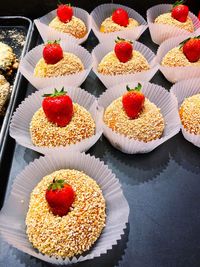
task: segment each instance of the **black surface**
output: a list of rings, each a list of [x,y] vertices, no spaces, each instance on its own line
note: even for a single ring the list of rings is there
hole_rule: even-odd
[[[200,150],[185,140],[180,133],[162,145],[152,152],[144,155],[127,155],[120,152],[113,148],[107,140],[103,137],[87,152],[94,155],[104,161],[113,171],[120,180],[125,195],[129,203],[130,209],[129,223],[124,236],[120,242],[110,250],[107,254],[93,260],[73,265],[79,267],[112,267],[116,266],[125,267],[200,267],[200,209],[199,205],[200,199]],[[31,266],[41,267],[54,266],[34,258],[19,251],[0,240],[0,266],[14,266],[18,267]],[[30,162],[35,158],[39,157],[39,154],[35,152],[18,145],[16,145],[7,190],[7,197],[9,194],[12,182],[18,173]],[[95,75],[91,72],[87,79],[81,87],[97,96],[101,94],[105,88]],[[171,85],[159,71],[154,77],[152,81],[169,89]],[[157,48],[151,41],[147,30],[139,40],[146,44],[155,52]],[[91,33],[89,39],[84,46],[91,50],[97,43],[96,38]],[[28,94],[33,91],[33,87],[28,83],[28,88],[24,78],[21,87],[24,91],[27,89]],[[33,46],[38,42],[34,39]],[[23,92],[18,99],[23,98]]]

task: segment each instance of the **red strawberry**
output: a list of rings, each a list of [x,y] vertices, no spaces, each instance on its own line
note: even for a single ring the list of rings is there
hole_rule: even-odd
[[[49,64],[55,64],[60,61],[63,57],[63,51],[59,43],[59,41],[55,40],[57,41],[52,42],[48,42],[45,46],[43,50],[43,57],[46,63]]]
[[[183,52],[187,59],[191,62],[197,62],[200,58],[200,36],[196,36],[198,37],[190,38],[187,39],[181,43],[181,47],[179,48],[183,48]]]
[[[122,39],[118,37],[117,36],[116,44],[114,50],[116,55],[119,60],[119,61],[124,63],[128,61],[132,58],[133,47],[132,42],[124,39]]]
[[[181,22],[186,22],[189,12],[189,10],[188,6],[182,4],[185,2],[182,0],[180,1],[178,1],[174,3],[173,8],[171,12],[171,16],[175,19]]]
[[[200,21],[200,10],[198,13],[198,18]]]
[[[60,21],[64,23],[65,23],[69,22],[72,18],[73,14],[73,10],[70,4],[66,5],[62,4],[60,4],[57,9],[57,15]]]
[[[132,89],[130,89],[127,85],[127,88],[128,92],[123,95],[122,100],[123,107],[127,115],[132,119],[136,118],[139,114],[143,107],[145,99],[145,97],[140,91],[142,87],[142,86],[139,82],[136,88]]]
[[[73,104],[71,99],[64,90],[64,88],[59,92],[56,88],[54,94],[45,94],[44,97],[45,97],[42,103],[43,110],[46,116],[49,121],[54,123],[61,127],[63,127],[67,125],[71,120],[73,113]]]
[[[115,23],[125,27],[129,24],[129,17],[127,11],[122,8],[119,8],[117,9],[113,12],[112,17],[113,22],[115,22]]]
[[[45,197],[50,207],[50,208],[54,215],[56,215],[63,216],[67,214],[71,206],[74,201],[75,197],[75,193],[72,187],[66,183],[65,182],[64,180],[55,180],[54,178],[53,182],[48,188],[46,192]]]

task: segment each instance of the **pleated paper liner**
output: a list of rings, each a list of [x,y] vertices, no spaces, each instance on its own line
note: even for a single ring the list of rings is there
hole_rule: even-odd
[[[108,167],[104,163],[92,156],[77,152],[71,152],[69,153],[56,153],[50,156],[41,157],[28,165],[16,178],[12,187],[11,193],[0,214],[0,229],[2,236],[9,244],[30,255],[53,264],[62,264],[62,265],[74,263],[98,257],[105,253],[114,246],[124,233],[129,214],[129,207],[121,189],[119,181]],[[27,237],[26,232],[25,220],[28,209],[30,195],[35,186],[40,182],[43,177],[59,169],[74,169],[82,171],[92,178],[97,182],[101,189],[106,202],[106,225],[99,238],[95,243],[93,247],[82,256],[64,259],[60,258],[51,257],[42,254],[33,248]]]
[[[74,15],[76,17],[80,19],[85,23],[87,30],[87,34],[82,38],[77,38],[70,34],[61,32],[54,29],[48,26],[51,21],[56,17],[56,9],[50,12],[44,16],[40,18],[34,20],[36,26],[44,42],[48,41],[49,40],[61,39],[62,41],[73,42],[77,44],[80,44],[87,40],[89,34],[91,30],[91,21],[90,16],[87,11],[77,7],[73,7]]]
[[[110,87],[123,82],[127,82],[133,80],[138,80],[149,81],[154,76],[158,69],[158,65],[156,62],[155,58],[155,54],[146,46],[141,43],[134,41],[133,45],[134,49],[138,51],[145,57],[148,62],[150,66],[150,70],[148,70],[140,72],[133,74],[110,75],[104,75],[100,73],[97,71],[98,67],[99,64],[105,55],[114,50],[115,43],[114,40],[111,41],[104,44],[100,44],[95,47],[92,52],[93,64],[93,71],[106,87]]]
[[[160,15],[166,13],[171,12],[172,6],[171,4],[162,4],[154,6],[147,10],[147,20],[151,36],[153,42],[159,45],[160,44],[164,41],[170,38],[182,35],[187,35],[191,33],[188,31],[175,26],[163,24],[154,23],[155,19]],[[189,12],[189,16],[192,20],[194,27],[195,31],[196,30],[200,27],[200,22],[196,16],[191,12]]]
[[[100,5],[94,9],[91,13],[92,29],[94,33],[100,42],[104,43],[117,38],[117,36],[121,36],[121,37],[126,39],[137,40],[147,28],[148,27],[147,23],[141,15],[134,10],[126,6],[117,4],[111,4],[107,3],[109,4],[104,4]],[[111,16],[112,16],[113,11],[118,8],[122,8],[127,11],[129,17],[134,19],[138,21],[139,25],[140,26],[137,26],[132,29],[127,29],[110,33],[104,33],[100,32],[100,27],[103,21],[107,18]]]
[[[84,90],[80,88],[72,88],[68,87],[66,82],[61,86],[55,83],[50,87],[37,91],[26,98],[19,106],[13,115],[10,126],[10,135],[21,145],[29,148],[43,154],[53,154],[57,151],[65,153],[71,150],[75,150],[81,152],[86,151],[95,144],[102,134],[102,125],[101,118],[103,111],[98,105],[97,101],[95,97]],[[42,96],[47,93],[52,93],[55,87],[60,90],[63,86],[68,93],[74,103],[77,103],[82,106],[89,111],[93,118],[96,126],[95,133],[93,136],[71,145],[54,147],[43,147],[35,146],[32,142],[30,132],[30,124],[33,116],[36,111],[42,106],[42,102],[44,98]]]
[[[143,153],[147,153],[153,150],[160,145],[178,133],[180,129],[180,123],[179,116],[177,110],[177,103],[176,98],[169,93],[166,89],[158,85],[147,82],[140,82],[142,85],[142,91],[144,95],[160,109],[165,121],[165,126],[163,134],[161,138],[156,140],[151,141],[146,143],[142,141],[135,140],[127,137],[114,131],[110,128],[103,122],[103,133],[113,146],[123,152],[129,154]],[[98,101],[99,105],[105,109],[116,99],[123,95],[126,91],[126,85],[129,85],[130,88],[133,88],[137,86],[138,82],[125,82],[127,83],[120,84],[106,90],[100,97]]]
[[[39,60],[42,58],[42,54],[44,46],[43,44],[37,46],[27,53],[23,59],[21,60],[19,68],[20,71],[26,78],[30,83],[38,89],[44,88],[48,86],[51,86],[54,81],[56,81],[60,83],[60,84],[65,83],[69,84],[67,85],[76,87],[83,83],[84,79],[85,80],[89,73],[92,67],[92,58],[90,54],[87,50],[80,46],[74,43],[66,42],[60,42],[61,46],[64,52],[69,52],[74,54],[78,57],[79,57],[82,62],[84,66],[84,70],[78,73],[63,76],[53,77],[42,78],[34,76],[34,69]]]
[[[161,63],[165,55],[172,49],[178,46],[181,42],[185,40],[189,37],[192,37],[196,35],[194,34],[190,34],[186,36],[184,35],[173,38],[171,38],[163,42],[158,49],[157,52],[156,60],[159,65],[159,68],[167,80],[173,83],[183,80],[200,77],[200,65],[198,66],[194,66],[174,67],[170,67],[161,65]]]
[[[197,79],[192,79],[185,81],[183,81],[179,82],[172,86],[171,90],[170,91],[171,94],[176,96],[178,103],[178,108],[180,107],[185,98],[198,94],[200,94],[200,78],[195,78]],[[200,135],[196,135],[186,130],[182,124],[181,128],[183,135],[185,138],[187,140],[195,145],[195,146],[200,147]]]

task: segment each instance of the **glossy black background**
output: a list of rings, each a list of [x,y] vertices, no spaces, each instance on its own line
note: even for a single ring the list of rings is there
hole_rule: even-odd
[[[125,195],[130,205],[129,223],[122,239],[112,250],[99,258],[74,265],[79,267],[112,267],[116,266],[125,267],[200,267],[200,164],[200,150],[185,140],[180,132],[179,134],[150,153],[143,155],[127,155],[115,150],[103,136],[88,152],[104,161],[110,167],[120,180]],[[9,0],[2,5],[0,12],[5,15],[12,14],[18,14],[36,17],[45,13],[55,7],[55,1],[13,1],[9,6]],[[14,266],[19,267],[29,266],[44,267],[53,265],[43,262],[12,248],[0,239],[0,267]],[[15,148],[7,190],[8,197],[13,179],[25,166],[35,158],[40,157],[37,153],[18,145]],[[91,73],[81,87],[98,96],[106,89],[94,74]],[[150,6],[162,1],[138,1],[119,1],[119,2],[133,7],[142,14]],[[97,5],[105,1],[73,1],[73,5],[83,7],[90,11]],[[159,71],[151,81],[169,89],[171,85]],[[148,29],[139,40],[156,52],[157,46],[151,41]],[[35,89],[23,79],[18,103],[24,96],[25,91],[29,94]],[[92,33],[84,46],[90,51],[98,42]],[[33,46],[40,41],[36,32]],[[6,177],[7,173],[3,171],[0,175]],[[8,143],[12,143],[11,138]]]

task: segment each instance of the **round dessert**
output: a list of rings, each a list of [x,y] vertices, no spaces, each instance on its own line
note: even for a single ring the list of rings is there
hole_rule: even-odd
[[[145,71],[150,69],[148,62],[145,58],[140,52],[135,50],[133,52],[133,47],[131,43],[123,39],[119,39],[119,41],[115,46],[115,47],[114,51],[109,52],[101,61],[98,66],[98,72],[104,75],[112,75],[129,74],[133,74],[138,72]]]
[[[83,38],[87,33],[87,29],[85,23],[80,19],[74,16],[73,15],[73,8],[69,5],[64,5],[62,4],[58,6],[57,12],[57,16],[49,23],[49,27],[50,27],[60,32],[66,33],[71,35],[75,37],[76,38]]]
[[[129,18],[127,11],[121,8],[117,8],[113,13],[112,16],[109,17],[105,19],[102,23],[100,27],[100,32],[104,33],[108,33],[117,31],[121,31],[127,29],[132,29],[137,26],[139,26],[139,24],[135,19],[131,18]]]
[[[40,252],[49,256],[62,257],[62,258],[71,257],[82,254],[85,251],[89,250],[91,247],[99,237],[105,225],[106,214],[105,212],[106,206],[104,197],[100,188],[97,182],[84,173],[76,170],[62,169],[44,177],[33,190],[31,194],[28,212],[26,218],[27,233],[29,240],[33,245]],[[62,199],[66,199],[66,203],[67,215],[59,215],[60,211],[64,209]]]
[[[7,101],[8,101],[10,94],[10,85],[7,81],[3,75],[0,75],[0,116],[4,115]]]
[[[187,131],[196,135],[200,135],[200,94],[198,94],[187,98],[184,100],[179,110],[180,118],[183,126]]]
[[[134,89],[130,89],[127,93],[115,100],[106,108],[103,119],[105,124],[114,131],[127,137],[133,139],[140,141],[147,142],[158,139],[162,136],[164,129],[164,119],[161,113],[159,108],[153,103],[148,100],[142,93],[138,92],[138,87],[141,89],[141,85]]]
[[[72,103],[71,99],[66,93],[63,88],[60,92],[54,92],[54,94],[44,95],[45,97],[43,101],[42,106],[33,116],[30,125],[30,129],[31,139],[34,145],[41,147],[50,147],[65,146],[79,142],[87,138],[92,137],[95,133],[95,123],[90,113],[83,107],[76,103]]]
[[[2,74],[8,76],[12,75],[13,71],[14,70],[18,68],[18,62],[16,58],[16,56],[13,52],[13,49],[9,46],[8,45],[1,42],[0,43],[0,74]]]

